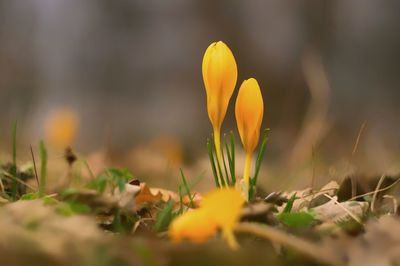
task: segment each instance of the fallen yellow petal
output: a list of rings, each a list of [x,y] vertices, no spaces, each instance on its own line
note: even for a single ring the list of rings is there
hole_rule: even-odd
[[[192,211],[187,212],[174,220],[170,226],[169,233],[170,237],[175,241],[180,241],[185,239],[190,240],[194,242],[203,242],[207,240],[216,234],[217,228],[216,224],[211,220],[209,218],[207,212],[201,209],[197,209]]]
[[[231,248],[236,249],[238,246],[233,233],[233,228],[239,219],[242,206],[244,201],[240,193],[233,188],[222,188],[214,191],[205,196],[199,208],[188,212],[175,219],[170,226],[169,233],[171,239],[178,241],[186,239],[196,242],[203,242],[215,235],[218,229],[222,229],[222,236],[228,243]]]

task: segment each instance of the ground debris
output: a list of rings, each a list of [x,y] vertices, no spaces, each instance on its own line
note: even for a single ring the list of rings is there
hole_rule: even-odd
[[[315,212],[316,216],[315,218],[321,221],[326,222],[333,222],[335,223],[351,219],[355,216],[359,222],[364,215],[365,215],[369,207],[369,203],[367,202],[348,201],[339,203],[336,197],[328,202],[320,206],[311,209]]]
[[[333,238],[325,238],[321,244],[324,248],[332,250],[342,258],[344,259],[345,265],[354,266],[381,266],[400,265],[400,221],[398,217],[388,215],[375,219],[369,220],[365,225],[365,233],[354,237],[344,234],[340,234]]]

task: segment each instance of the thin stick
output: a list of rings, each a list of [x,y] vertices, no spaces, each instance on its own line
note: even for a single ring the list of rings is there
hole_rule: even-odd
[[[323,195],[331,200],[333,200],[335,203],[336,204],[342,209],[352,218],[360,224],[362,225],[362,223],[360,219],[354,214],[349,210],[347,209],[339,202],[334,198],[326,194],[323,194]]]
[[[92,171],[87,161],[85,160],[83,160],[84,164],[86,167],[92,180],[95,179],[95,176]]]
[[[314,192],[310,191],[313,192],[307,195],[301,196],[300,195],[298,199],[305,199],[310,197],[314,197],[317,194],[324,193],[322,192],[327,192],[331,191],[338,190],[338,188],[326,188],[328,189],[324,189],[317,191]]]
[[[374,212],[374,208],[378,192],[377,192],[382,184],[386,176],[387,175],[382,175],[379,180],[375,190],[374,191],[371,203],[371,212]]]
[[[40,185],[38,176],[36,164],[34,155],[32,145],[30,145],[30,149],[33,163],[34,166],[34,170],[37,183],[38,189]]]
[[[344,265],[344,263],[333,253],[327,250],[327,249],[309,241],[289,234],[269,226],[261,225],[254,223],[244,222],[239,224],[235,227],[235,231],[238,232],[249,233],[257,236],[288,247],[304,254],[320,262],[335,266]]]
[[[361,137],[366,125],[366,121],[364,121],[361,126],[358,133],[351,155],[351,156],[349,160],[347,169],[349,172],[349,169],[352,164],[354,156],[358,148]],[[351,176],[351,185],[352,197],[355,197],[357,193],[357,184],[354,176]]]
[[[365,128],[367,121],[364,121],[361,126],[358,134],[356,140],[355,144],[353,148],[351,156],[353,157],[356,152],[358,148],[361,136]]]
[[[396,181],[389,185],[381,189],[374,191],[376,190],[369,192],[365,193],[361,195],[358,195],[349,199],[348,201],[352,201],[356,199],[364,197],[370,195],[374,194],[376,192],[381,192],[389,189],[396,185],[396,184],[400,182],[400,178],[399,177]]]

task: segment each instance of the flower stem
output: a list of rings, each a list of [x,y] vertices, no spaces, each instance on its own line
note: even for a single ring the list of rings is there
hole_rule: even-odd
[[[228,244],[231,249],[236,250],[240,247],[239,246],[235,237],[232,229],[224,229],[223,232],[223,236],[225,240],[226,240]]]
[[[247,153],[245,159],[244,173],[243,175],[244,181],[246,186],[249,186],[250,171],[251,167],[252,155],[251,153]]]
[[[245,191],[244,192],[246,196],[246,201],[248,201],[249,187],[250,172],[251,166],[252,157],[252,153],[247,153],[245,159],[244,171],[243,176],[244,183],[245,187]]]

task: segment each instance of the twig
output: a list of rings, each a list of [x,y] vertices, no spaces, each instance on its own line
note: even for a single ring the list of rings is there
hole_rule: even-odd
[[[382,175],[379,180],[375,190],[374,191],[371,203],[371,212],[374,212],[374,207],[376,200],[376,199],[378,192],[377,192],[382,184],[386,176],[387,175]]]
[[[313,192],[311,190],[311,193],[307,195],[301,196],[300,195],[298,199],[305,199],[310,197],[314,197],[317,194],[324,193],[322,192],[327,192],[331,191],[338,190],[338,188],[326,188],[328,189],[324,189]]]
[[[37,183],[38,189],[40,185],[38,176],[36,164],[34,155],[32,145],[30,145],[30,149],[33,163],[34,167],[34,171]]]
[[[362,134],[365,128],[367,121],[364,121],[361,126],[358,134],[356,139],[355,146],[354,144],[352,152],[351,157],[352,155],[351,159],[354,156],[358,148],[359,142]]]
[[[362,225],[362,223],[360,219],[354,214],[349,210],[346,208],[339,202],[334,198],[326,194],[323,194],[323,195],[331,200],[332,200],[351,217],[357,222]]]
[[[386,187],[382,188],[383,189],[376,190],[377,193],[378,191],[378,193],[389,189],[396,185],[396,184],[400,182],[400,178],[399,177],[396,181]],[[349,199],[348,201],[352,201],[356,199],[364,197],[375,193],[375,190],[370,192],[369,192],[359,195],[356,196]]]
[[[239,224],[235,227],[235,232],[249,233],[265,239],[267,239],[275,243],[283,245],[293,249],[306,255],[320,262],[335,266],[344,265],[344,263],[334,254],[321,246],[304,239],[291,235],[279,230],[269,226],[260,225],[255,223],[244,222]]]
[[[83,160],[84,164],[86,167],[92,180],[96,179],[95,178],[95,176],[92,171],[87,161],[85,160]]]
[[[352,164],[354,156],[358,148],[361,137],[362,134],[365,128],[367,121],[364,121],[361,126],[358,133],[351,155],[350,159],[349,159],[347,168],[347,172],[349,172],[350,167]],[[351,183],[351,187],[352,197],[355,197],[357,193],[357,184],[354,176],[351,176],[350,179]]]

